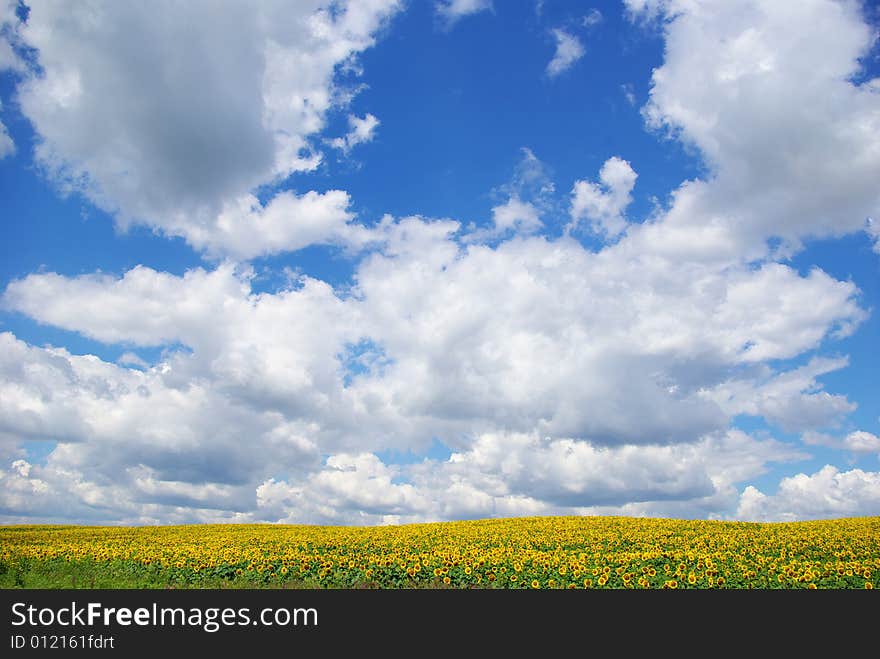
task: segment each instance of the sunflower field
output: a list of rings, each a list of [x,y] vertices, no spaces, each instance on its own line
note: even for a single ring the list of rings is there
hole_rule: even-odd
[[[88,587],[164,588],[235,587],[356,588],[661,589],[729,588],[734,589],[871,589],[880,586],[880,517],[772,524],[612,517],[539,517],[373,527],[250,525],[209,525],[150,527],[0,526],[0,587]]]

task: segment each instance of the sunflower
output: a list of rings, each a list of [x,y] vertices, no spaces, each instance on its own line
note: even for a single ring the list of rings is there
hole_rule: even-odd
[[[531,583],[531,588],[534,589],[539,589],[540,587],[540,582],[537,580],[533,580]]]

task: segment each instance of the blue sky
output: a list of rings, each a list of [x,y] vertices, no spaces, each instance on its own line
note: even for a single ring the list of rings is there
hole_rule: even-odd
[[[611,2],[341,1],[329,9],[317,0],[288,8],[273,3],[139,7],[108,3],[62,9],[42,2],[3,4],[0,50],[0,197],[2,205],[0,412],[0,520],[127,523],[253,521],[366,524],[530,514],[612,514],[749,519],[795,519],[880,513],[880,397],[876,385],[880,259],[880,74],[879,13],[868,4],[815,0],[791,6],[756,0],[695,4],[670,0]]]

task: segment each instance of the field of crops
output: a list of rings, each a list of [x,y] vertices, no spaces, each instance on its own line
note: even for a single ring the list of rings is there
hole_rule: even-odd
[[[381,527],[332,527],[256,525],[215,525],[163,527],[0,526],[0,587],[137,587],[467,588],[471,587],[536,588],[872,588],[880,586],[880,517],[783,524],[762,524],[605,517],[560,517],[489,520]]]

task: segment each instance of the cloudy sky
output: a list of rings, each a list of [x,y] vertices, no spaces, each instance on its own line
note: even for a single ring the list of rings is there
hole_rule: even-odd
[[[0,0],[0,522],[154,523],[266,521],[361,524],[548,514],[612,514],[755,520],[801,519],[880,514],[880,47],[880,8],[853,0],[632,0],[599,2],[468,0],[288,0],[158,2]]]

